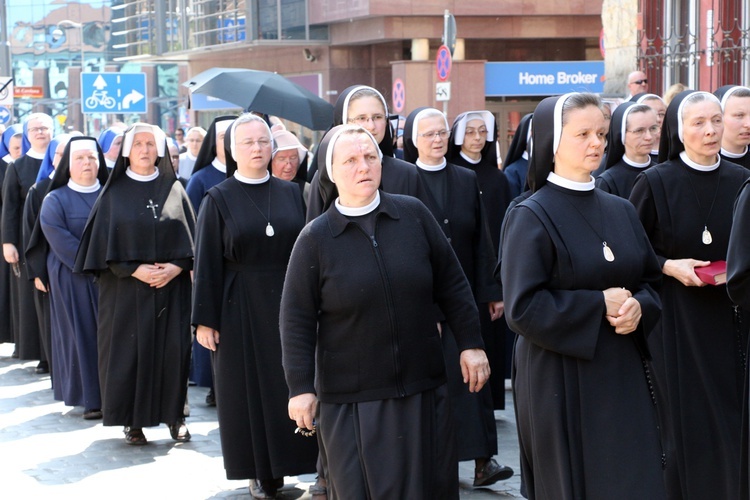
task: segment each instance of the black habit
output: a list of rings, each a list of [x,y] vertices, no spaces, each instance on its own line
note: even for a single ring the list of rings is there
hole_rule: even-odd
[[[209,327],[220,332],[220,341],[213,355],[214,379],[224,465],[228,479],[253,479],[266,480],[314,472],[318,450],[316,440],[294,433],[296,425],[288,416],[288,389],[284,377],[278,319],[281,296],[288,261],[295,241],[304,224],[304,214],[297,184],[272,178],[261,184],[246,184],[232,177],[210,189],[203,199],[197,225],[195,277],[192,323]],[[265,236],[269,221],[275,231],[272,237]]]
[[[436,171],[428,171],[421,167],[417,168],[423,192],[421,198],[441,228],[451,245],[469,282],[479,308],[488,309],[487,303],[502,300],[501,290],[493,277],[493,271],[496,261],[496,253],[492,245],[486,213],[483,205],[476,174],[471,170],[446,162],[445,167]],[[477,393],[469,392],[458,369],[459,354],[453,333],[450,328],[445,328],[441,337],[447,364],[449,388],[453,412],[459,434],[458,455],[460,461],[494,457],[497,453],[497,432],[494,415],[494,406],[491,386],[496,383],[504,385],[504,371],[499,372],[497,380],[491,376],[490,381]],[[423,107],[412,112],[407,118],[404,129],[404,151],[406,160],[418,162],[418,154],[416,146],[412,140],[412,130],[417,127],[416,120]]]
[[[11,305],[11,283],[13,279],[11,267],[3,258],[0,264],[0,343],[15,342],[16,336],[16,332],[13,325],[13,320],[17,321],[17,315]],[[4,181],[8,165],[4,160],[0,158],[0,214],[2,209],[2,191],[1,187]],[[0,235],[1,233],[1,217],[0,219]]]
[[[508,212],[504,226],[500,269],[506,315],[511,328],[518,333],[513,366],[513,388],[521,456],[522,490],[529,498],[582,499],[664,499],[663,458],[656,407],[655,389],[649,378],[647,336],[657,322],[661,308],[655,287],[662,277],[655,256],[630,202],[595,189],[592,182],[577,189],[547,182],[553,167],[553,137],[561,137],[562,114],[558,96],[544,99],[535,110],[535,122],[549,127],[534,126],[529,182],[534,194]],[[636,330],[627,335],[618,335],[607,320],[603,290],[614,287],[626,287],[640,304],[642,316]],[[611,249],[614,258],[603,251],[603,246]]]
[[[666,407],[662,413],[666,419],[668,492],[675,497],[698,498],[737,498],[740,448],[741,400],[745,369],[746,331],[738,327],[750,319],[733,305],[724,286],[686,287],[674,278],[665,276],[660,291],[663,308],[661,324],[649,339],[657,381],[665,389]],[[714,261],[726,259],[734,202],[741,186],[750,176],[750,171],[723,159],[711,170],[690,167],[678,131],[682,102],[696,91],[686,91],[677,95],[670,104],[663,124],[659,154],[664,162],[648,170],[638,177],[630,196],[662,267],[668,259],[692,259]],[[704,243],[704,232],[709,230],[712,242]]]
[[[27,279],[22,233],[23,221],[23,211],[28,191],[35,182],[43,159],[30,156],[28,153],[9,165],[3,182],[2,215],[0,222],[3,244],[12,243],[18,251],[19,261],[15,268],[19,271],[11,278],[11,306],[15,315],[12,320],[17,327],[16,349],[21,359],[41,359],[41,338],[34,297],[34,284]]]
[[[104,425],[121,425],[139,428],[158,425],[162,423],[173,424],[182,420],[187,388],[191,341],[190,319],[191,285],[190,273],[193,257],[194,214],[189,199],[173,171],[168,158],[161,157],[157,166],[158,176],[152,180],[144,181],[131,178],[126,169],[129,163],[122,153],[93,208],[82,237],[74,271],[97,274],[99,281],[99,309],[98,328],[99,368]],[[172,263],[182,268],[182,272],[162,288],[154,288],[131,276],[141,263]]]

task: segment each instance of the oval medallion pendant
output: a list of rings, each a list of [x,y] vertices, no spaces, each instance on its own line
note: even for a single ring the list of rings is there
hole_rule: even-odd
[[[712,237],[711,233],[706,229],[708,228],[704,228],[704,230],[702,234],[702,240],[703,244],[708,245],[712,244]]]
[[[273,237],[275,233],[273,228],[270,222],[269,222],[266,228],[266,235],[269,237]]]
[[[603,241],[603,253],[605,260],[609,262],[613,262],[615,259],[615,257],[610,247],[608,247],[607,243]]]

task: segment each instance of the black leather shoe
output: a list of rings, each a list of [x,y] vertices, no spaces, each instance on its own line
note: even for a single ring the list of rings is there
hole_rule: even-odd
[[[47,361],[40,361],[35,369],[35,373],[38,374],[48,374],[49,372],[49,366]]]
[[[491,485],[501,480],[505,480],[513,476],[514,472],[513,469],[507,466],[500,466],[494,459],[490,459],[479,469],[475,469],[475,478],[473,484],[474,487],[486,486]]]
[[[206,397],[205,400],[206,405],[210,407],[214,407],[216,406],[216,402],[215,395],[213,387],[211,387],[208,392]]]

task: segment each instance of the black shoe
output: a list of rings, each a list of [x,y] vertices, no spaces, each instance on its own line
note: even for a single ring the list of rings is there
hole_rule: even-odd
[[[35,369],[35,373],[38,374],[48,374],[49,372],[49,365],[47,361],[40,361]]]
[[[191,440],[191,436],[185,423],[184,419],[173,424],[167,424],[171,435],[172,439],[178,442],[187,442]]]
[[[103,417],[102,411],[99,409],[86,409],[83,414],[83,419],[86,420],[95,420],[102,419]]]
[[[274,480],[265,480],[251,479],[249,489],[252,497],[258,499],[275,499],[277,491],[275,487]]]
[[[486,486],[491,485],[501,480],[505,480],[513,476],[514,472],[513,469],[507,466],[500,466],[494,459],[490,459],[479,469],[475,469],[475,477],[473,485],[475,487]]]
[[[206,397],[205,400],[206,405],[210,407],[214,407],[216,406],[216,402],[215,395],[213,387],[211,387],[208,392]]]

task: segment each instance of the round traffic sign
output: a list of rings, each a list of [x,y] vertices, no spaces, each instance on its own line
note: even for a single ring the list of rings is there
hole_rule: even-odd
[[[395,112],[400,113],[402,112],[405,106],[405,86],[403,81],[398,77],[393,84],[392,98],[393,102],[393,108]]]
[[[452,62],[452,58],[449,49],[445,45],[441,45],[437,53],[436,62],[437,72],[437,76],[440,81],[447,81],[450,75],[451,68]]]
[[[8,124],[11,120],[12,116],[12,112],[10,110],[7,106],[0,106],[0,125],[4,125]]]

